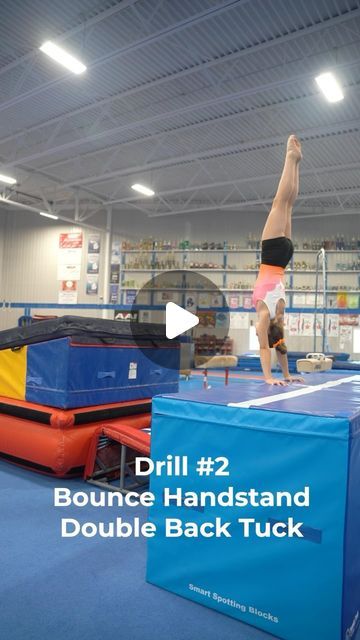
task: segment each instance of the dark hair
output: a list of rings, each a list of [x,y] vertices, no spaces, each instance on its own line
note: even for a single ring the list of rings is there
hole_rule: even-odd
[[[268,332],[269,347],[274,348],[278,351],[283,354],[287,354],[287,349],[284,338],[284,332],[283,327],[279,323],[271,319]]]

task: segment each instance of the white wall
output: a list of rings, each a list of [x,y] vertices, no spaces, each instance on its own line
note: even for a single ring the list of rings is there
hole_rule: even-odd
[[[80,229],[75,227],[54,221],[49,221],[32,213],[12,211],[0,214],[2,244],[0,241],[1,289],[1,299],[11,302],[33,302],[58,303],[59,284],[57,277],[57,269],[59,234]],[[102,279],[104,264],[104,234],[102,234],[102,246],[99,279],[99,295],[86,295],[86,279],[87,237],[94,232],[83,229],[83,247],[82,256],[81,279],[78,283],[78,303],[85,303],[98,304],[103,302]],[[16,325],[18,317],[24,314],[21,309],[9,310],[0,310],[0,328],[6,328]],[[35,313],[60,315],[65,314],[66,310],[47,310],[37,309]],[[101,311],[81,310],[78,315],[101,315]],[[70,315],[78,312],[69,310]]]
[[[263,213],[242,211],[236,212],[213,212],[184,215],[178,215],[150,218],[135,209],[130,212],[114,212],[113,221],[114,232],[118,232],[125,237],[138,239],[151,236],[162,239],[175,238],[184,239],[189,236],[190,240],[197,241],[205,240],[212,241],[230,240],[240,242],[242,238],[245,244],[249,233],[260,236],[269,210],[264,207]],[[340,214],[336,216],[302,219],[296,220],[297,213],[295,208],[293,222],[293,237],[309,238],[335,235],[339,233],[347,236],[360,235],[360,214],[352,215]]]

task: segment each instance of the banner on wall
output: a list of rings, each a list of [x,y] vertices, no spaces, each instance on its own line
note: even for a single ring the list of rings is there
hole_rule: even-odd
[[[72,233],[63,233],[59,234],[58,265],[58,280],[62,281],[75,280],[80,280],[81,272],[82,249],[83,243],[83,237],[82,232],[74,232]]]
[[[139,313],[137,310],[133,311],[118,309],[114,311],[114,320],[120,321],[137,322],[138,320]]]

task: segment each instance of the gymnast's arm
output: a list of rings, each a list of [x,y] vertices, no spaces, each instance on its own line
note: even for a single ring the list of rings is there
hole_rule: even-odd
[[[268,335],[269,323],[270,323],[269,312],[264,307],[258,311],[258,322],[256,326],[256,330],[260,347],[260,357],[261,365],[265,381],[269,384],[282,386],[286,384],[285,380],[280,380],[272,377],[271,370],[271,351],[269,345]]]
[[[276,351],[277,357],[283,376],[285,380],[289,380],[290,376],[288,365],[288,360],[287,353],[282,353],[277,350]]]
[[[288,366],[288,360],[287,353],[282,353],[277,350],[276,350],[278,361],[282,371],[284,379],[287,382],[297,382],[304,383],[304,378],[300,376],[294,376],[290,375],[289,369]]]

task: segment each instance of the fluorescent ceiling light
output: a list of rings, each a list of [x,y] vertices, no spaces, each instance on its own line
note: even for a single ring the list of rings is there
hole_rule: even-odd
[[[318,75],[315,79],[319,87],[329,102],[337,102],[343,99],[344,95],[341,87],[339,83],[333,73],[329,72]]]
[[[132,189],[141,193],[144,195],[148,196],[152,196],[155,195],[155,192],[149,188],[143,185],[139,184],[136,183],[131,186]]]
[[[45,212],[40,212],[38,213],[42,216],[56,220],[58,220],[58,216],[56,216],[56,215]]]
[[[11,185],[16,184],[16,179],[9,177],[11,176],[5,176],[7,175],[0,174],[0,181]]]
[[[69,70],[76,74],[81,74],[86,70],[86,66],[70,54],[60,47],[51,41],[46,41],[39,49],[46,54],[54,60],[65,67]]]

